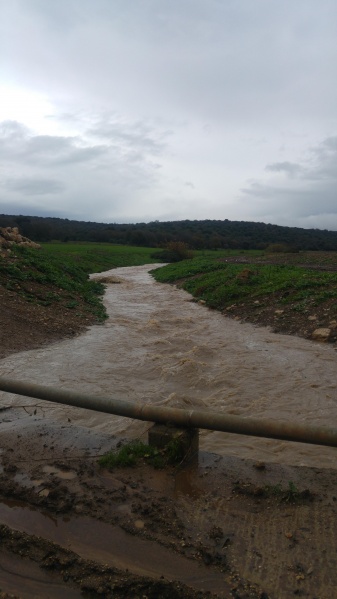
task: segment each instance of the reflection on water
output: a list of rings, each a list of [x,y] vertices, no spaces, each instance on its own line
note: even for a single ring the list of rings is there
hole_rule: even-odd
[[[67,471],[61,470],[61,469],[54,466],[47,465],[42,468],[44,473],[51,475],[53,475],[64,480],[71,480],[75,478],[76,478],[77,474],[76,472],[68,470]]]
[[[18,502],[10,502],[6,501],[0,503],[0,522],[28,534],[40,535],[49,540],[76,553],[81,557],[106,565],[123,570],[129,570],[135,574],[152,577],[157,579],[164,578],[171,580],[178,580],[199,590],[206,590],[217,593],[219,597],[223,596],[227,586],[222,573],[209,569],[204,565],[181,556],[158,544],[126,533],[121,528],[87,517],[78,518],[60,517],[53,519],[31,507],[26,507]],[[58,597],[61,595],[36,593],[27,597]],[[140,529],[144,528],[144,522],[137,519],[134,523],[136,528]],[[72,597],[72,595],[66,591],[63,597]],[[1,577],[1,554],[0,556],[0,581]]]
[[[236,415],[272,418],[303,423],[337,426],[336,353],[332,347],[289,336],[273,334],[266,329],[232,320],[193,302],[187,293],[174,287],[156,283],[148,273],[149,265],[108,271],[121,280],[120,285],[109,285],[104,299],[110,318],[104,325],[93,326],[84,334],[74,339],[62,341],[45,348],[17,354],[0,361],[0,374],[11,378],[125,400],[179,407],[200,407]],[[201,431],[200,446],[204,450],[268,461],[334,467],[336,450],[328,448],[212,432]],[[68,421],[123,436],[136,436],[146,431],[149,425],[123,418],[52,404],[45,408],[45,413],[62,422]],[[31,404],[31,400],[0,393],[6,405]]]

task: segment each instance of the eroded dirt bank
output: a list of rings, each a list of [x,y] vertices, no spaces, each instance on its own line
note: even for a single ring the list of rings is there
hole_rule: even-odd
[[[199,463],[157,471],[145,463],[136,468],[115,470],[112,474],[99,468],[97,458],[125,438],[140,436],[145,440],[147,427],[116,418],[107,419],[81,410],[45,406],[42,402],[1,394],[1,521],[0,586],[3,591],[20,597],[169,597],[233,597],[286,598],[296,596],[325,599],[333,597],[337,584],[336,543],[337,472],[334,468],[334,450],[228,436],[201,435],[202,448]],[[282,336],[286,344],[283,352],[279,337],[261,329],[247,328],[245,334],[237,332],[240,324],[223,318],[225,329],[219,323],[222,317],[189,302],[187,294],[168,287],[151,308],[152,281],[141,267],[138,282],[132,279],[113,286],[105,298],[112,316],[106,325],[89,329],[83,346],[81,337],[32,352],[9,356],[0,362],[0,374],[39,382],[109,395],[111,391],[130,399],[145,399],[169,405],[199,405],[267,415],[278,409],[283,419],[305,415],[304,420],[331,416],[335,407],[335,354],[332,348]],[[241,365],[230,364],[229,357],[233,350],[233,333]],[[98,345],[101,337],[113,339],[116,352],[112,355],[112,345]],[[97,357],[95,368],[91,372],[85,359]],[[292,402],[281,401],[296,387]],[[129,359],[122,364],[121,342]],[[171,309],[162,304],[168,290]],[[199,320],[200,338],[192,327]],[[209,452],[221,449],[224,456]],[[238,398],[243,397],[245,402],[238,406]]]

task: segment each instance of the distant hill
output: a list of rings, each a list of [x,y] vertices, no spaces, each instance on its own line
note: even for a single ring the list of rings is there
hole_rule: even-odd
[[[290,250],[314,250],[333,251],[337,250],[337,231],[332,231],[316,229],[305,229],[253,222],[222,220],[192,220],[127,224],[112,224],[78,221],[58,218],[14,215],[0,215],[0,227],[18,227],[21,234],[37,242],[56,240],[65,241],[78,241],[103,242],[152,247],[161,247],[172,241],[183,241],[193,249],[214,249],[219,248],[228,249],[265,249],[272,244],[282,244]]]

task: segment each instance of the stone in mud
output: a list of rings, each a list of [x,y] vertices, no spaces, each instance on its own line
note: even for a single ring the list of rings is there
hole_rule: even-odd
[[[102,283],[109,284],[120,284],[121,282],[121,280],[116,277],[112,276],[101,276],[99,277],[95,277],[95,279],[94,280]]]
[[[328,341],[331,335],[331,329],[329,328],[318,328],[313,331],[312,335],[312,339],[319,341],[324,342]]]

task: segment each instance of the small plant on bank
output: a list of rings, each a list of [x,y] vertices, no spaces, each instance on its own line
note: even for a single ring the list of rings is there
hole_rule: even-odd
[[[256,497],[258,498],[263,497],[267,499],[272,498],[280,502],[291,503],[303,503],[314,500],[314,495],[311,491],[307,489],[300,491],[292,481],[288,481],[288,486],[285,490],[280,483],[273,485],[266,485],[262,487],[254,485],[253,483],[246,483],[239,481],[237,481],[234,486],[233,491],[234,492],[251,497]]]
[[[109,452],[98,460],[98,464],[102,467],[107,468],[111,470],[117,467],[131,467],[137,465],[142,459],[155,468],[162,468],[167,465],[172,465],[180,463],[185,457],[183,448],[179,440],[173,439],[162,449],[158,449],[152,446],[146,444],[138,440],[127,443],[117,450]]]
[[[152,448],[139,441],[133,441],[123,446],[118,451],[112,451],[103,456],[99,460],[99,465],[111,469],[118,467],[125,467],[134,466],[139,459],[145,458],[150,460],[156,457],[155,453]]]
[[[291,479],[288,483],[288,489],[283,489],[280,483],[277,485],[266,487],[267,493],[268,495],[268,491],[271,495],[278,497],[281,501],[285,501],[287,503],[299,503],[313,499],[313,495],[309,489],[305,489],[304,491],[300,491],[293,482]]]
[[[168,464],[172,464],[172,465],[180,463],[183,461],[186,455],[186,450],[180,439],[172,439],[166,446],[163,451],[165,452],[165,456]]]
[[[283,501],[294,503],[298,501],[302,498],[301,493],[294,483],[290,480],[288,484],[288,488],[284,493]]]
[[[299,503],[304,501],[313,500],[313,495],[308,489],[301,491],[297,488],[294,482],[290,481],[288,483],[288,488],[284,489],[282,488],[281,484],[279,484],[272,486],[267,485],[265,488],[267,495],[272,495],[280,500],[280,501],[288,503]]]

